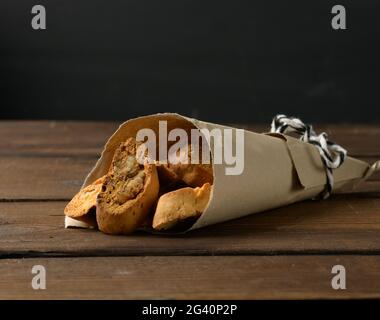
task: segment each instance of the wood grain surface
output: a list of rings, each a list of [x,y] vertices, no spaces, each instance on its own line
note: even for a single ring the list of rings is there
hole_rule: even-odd
[[[380,256],[283,256],[269,257],[255,256],[203,257],[181,257],[131,257],[67,258],[33,259],[18,260],[12,259],[0,260],[0,270],[2,277],[0,284],[0,299],[79,299],[155,299],[159,297],[163,299],[300,299],[333,298],[345,299],[352,298],[379,298],[380,278],[377,273],[380,268]],[[32,275],[31,270],[34,265],[44,265],[48,276],[46,290],[34,290],[31,285]],[[345,265],[347,275],[346,290],[333,290],[331,284],[332,275],[331,270],[334,265]]]
[[[95,163],[105,142],[119,124],[110,122],[1,121],[0,127],[0,255],[0,298],[29,298],[34,299],[55,298],[191,298],[251,299],[258,298],[349,298],[380,297],[380,289],[378,271],[380,267],[380,174],[376,174],[352,193],[335,195],[325,201],[306,201],[212,226],[183,235],[161,236],[140,232],[130,236],[109,236],[93,230],[64,229],[63,209],[67,202],[78,190],[88,172]],[[315,128],[327,132],[336,141],[348,149],[351,155],[370,162],[380,159],[380,126],[322,125]],[[35,264],[47,265],[49,272],[49,290],[35,291],[30,288],[30,267]],[[348,290],[341,292],[330,289],[331,266],[338,263],[345,264],[349,274]],[[267,129],[261,125],[236,125],[261,132]]]
[[[109,236],[94,230],[78,229],[63,229],[63,209],[66,203],[62,201],[52,202],[16,202],[0,203],[0,257],[29,256],[97,256],[120,255],[124,256],[135,255],[210,255],[261,254],[266,255],[279,254],[332,253],[339,254],[362,253],[380,254],[380,198],[364,197],[360,194],[349,197],[337,196],[323,202],[307,201],[230,221],[198,230],[182,235],[157,236],[141,232],[128,236]]]
[[[0,155],[14,154],[19,155],[29,155],[34,154],[42,156],[47,155],[95,156],[99,155],[104,144],[121,123],[109,122],[101,122],[35,121],[1,121],[0,132]],[[342,145],[348,150],[350,155],[355,156],[380,156],[379,135],[380,137],[380,126],[376,125],[332,125],[315,125],[314,127],[317,132],[324,131],[329,134],[329,138]],[[261,124],[257,125],[229,124],[233,126],[257,132],[267,132],[271,126]]]

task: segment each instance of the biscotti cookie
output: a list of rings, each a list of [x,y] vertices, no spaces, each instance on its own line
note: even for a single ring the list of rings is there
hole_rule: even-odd
[[[137,148],[141,145],[133,138],[129,138],[126,142],[122,143],[115,152],[110,170],[107,175],[97,199],[97,205],[96,216],[99,229],[103,232],[110,234],[127,234],[132,232],[142,224],[157,200],[159,189],[159,182],[157,174],[156,166],[147,162],[140,164],[136,157]]]
[[[67,205],[64,210],[65,215],[69,217],[86,223],[92,226],[92,227],[96,227],[96,220],[95,213],[96,203],[97,197],[101,190],[102,185],[105,180],[105,175],[91,184],[80,190]]]
[[[212,187],[208,182],[201,187],[192,188],[190,187],[183,188],[164,194],[159,198],[153,220],[153,228],[157,230],[166,230],[174,227],[178,223],[190,218],[198,218],[203,213],[207,206],[210,198]]]
[[[167,184],[174,184],[179,182],[183,182],[189,186],[194,187],[201,187],[206,183],[213,184],[213,169],[211,163],[202,163],[202,157],[199,164],[192,163],[194,159],[192,159],[196,148],[193,144],[189,144],[186,150],[183,154],[179,154],[178,157],[180,159],[179,163],[158,164],[157,168],[160,180]],[[202,154],[202,150],[200,148],[199,152],[200,156]]]

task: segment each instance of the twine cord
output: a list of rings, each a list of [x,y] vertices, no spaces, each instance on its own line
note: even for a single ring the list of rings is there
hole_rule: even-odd
[[[283,115],[277,115],[272,120],[270,133],[281,133],[283,134],[294,133],[298,134],[300,140],[314,145],[318,150],[326,170],[327,182],[324,190],[319,197],[326,200],[332,193],[334,181],[333,173],[333,169],[339,168],[343,163],[347,157],[347,151],[339,145],[328,139],[328,135],[324,132],[318,135],[316,133],[311,125],[303,123],[300,119]]]

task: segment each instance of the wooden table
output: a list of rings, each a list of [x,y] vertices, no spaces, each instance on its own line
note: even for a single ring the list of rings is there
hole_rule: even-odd
[[[312,298],[351,298],[380,297],[380,175],[376,174],[353,194],[337,195],[325,201],[308,201],[209,227],[180,236],[156,236],[140,233],[129,236],[109,236],[93,230],[64,229],[63,209],[67,202],[78,190],[84,178],[97,159],[106,140],[117,127],[118,123],[31,121],[1,121],[0,129],[0,299],[85,298],[201,299]],[[351,155],[372,162],[380,157],[380,126],[342,125],[323,125],[315,128],[328,132],[331,138],[347,147]],[[47,290],[33,290],[31,285],[32,275],[31,270],[34,265],[44,265],[47,271]],[[334,290],[331,286],[333,265],[342,265],[346,268],[347,290]],[[253,125],[245,127],[257,131],[265,131],[266,127]]]

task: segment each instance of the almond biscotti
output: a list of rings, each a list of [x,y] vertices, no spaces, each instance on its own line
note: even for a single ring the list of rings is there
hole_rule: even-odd
[[[174,184],[180,182],[182,182],[192,187],[202,187],[206,183],[213,184],[213,171],[211,163],[202,163],[202,148],[199,149],[199,164],[193,163],[193,158],[195,150],[197,147],[192,144],[188,144],[183,153],[178,155],[179,163],[175,163],[159,164],[157,167],[160,179],[164,183]]]
[[[137,149],[141,143],[136,142],[135,138],[129,138],[126,142],[122,143],[115,152],[111,167],[102,185],[101,190],[97,198],[97,202],[96,217],[99,230],[105,233],[112,234],[127,234],[132,232],[138,228],[146,219],[151,209],[155,204],[157,200],[159,189],[159,183],[156,166],[147,162],[141,164],[136,157]]]
[[[96,227],[96,218],[95,213],[97,197],[101,190],[103,182],[105,181],[105,175],[91,184],[84,188],[79,191],[67,205],[64,210],[65,215],[69,217],[86,223],[92,226],[92,227]]]
[[[209,183],[205,183],[202,187],[191,188],[191,187],[182,188],[162,195],[159,199],[153,220],[153,228],[157,230],[165,230],[170,229],[180,222],[192,218],[198,218],[203,213],[207,206],[210,198],[212,187]]]
[[[139,154],[139,147],[144,145],[133,138],[129,138],[116,149],[109,169],[107,174],[81,190],[66,207],[65,214],[71,218],[88,223],[107,234],[128,234],[138,229],[154,229],[159,231],[173,229],[192,223],[204,212],[207,207],[212,189],[213,177],[212,164],[193,164],[191,157],[195,147],[189,144],[180,155],[181,162],[161,164],[157,162],[147,162],[147,153]]]

